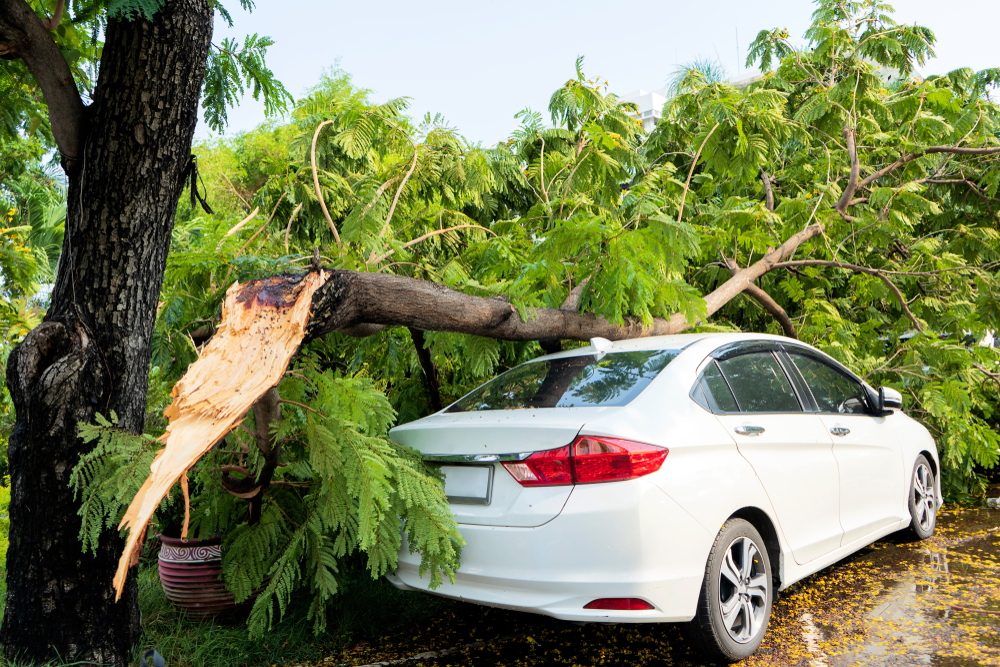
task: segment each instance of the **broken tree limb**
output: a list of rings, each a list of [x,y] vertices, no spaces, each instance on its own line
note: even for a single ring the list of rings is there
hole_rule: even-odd
[[[335,270],[314,296],[312,315],[305,334],[308,341],[334,331],[357,332],[360,325],[406,326],[423,330],[470,334],[506,340],[547,341],[564,339],[585,341],[597,336],[613,340],[680,333],[693,325],[681,312],[668,319],[656,318],[647,326],[637,317],[626,317],[620,326],[594,314],[581,314],[571,310],[536,308],[527,310],[527,318],[522,319],[512,304],[502,297],[485,298],[460,293],[439,284],[403,276]],[[787,259],[800,244],[822,233],[824,227],[818,223],[792,236],[779,247],[749,267],[740,270],[729,280],[705,298],[706,317],[714,313],[776,264]]]
[[[796,331],[792,322],[786,311],[765,291],[753,283],[746,288],[745,293],[756,301],[767,311],[778,320],[786,336],[794,339],[798,339]],[[739,268],[735,261],[724,257],[723,259],[727,266],[731,274],[735,275]]]
[[[160,439],[166,447],[158,453],[151,466],[151,473],[132,501],[119,527],[131,530],[115,576],[116,599],[120,598],[129,567],[136,564],[149,520],[174,483],[237,424],[258,399],[279,382],[303,338],[314,293],[327,278],[324,271],[293,277],[272,278],[230,287],[222,307],[222,319],[219,330],[171,392],[173,402],[164,413],[170,421],[167,431]],[[257,441],[261,444],[261,427],[258,423]]]
[[[292,357],[302,343],[333,331],[399,325],[423,330],[468,333],[501,339],[552,341],[562,339],[587,340],[598,335],[613,340],[678,333],[692,326],[682,313],[647,324],[631,316],[618,326],[603,318],[561,309],[531,309],[525,321],[504,298],[486,298],[462,294],[435,283],[400,276],[339,270],[328,273],[322,269],[303,274],[269,278],[231,287],[223,304],[219,330],[171,392],[174,401],[164,413],[171,422],[161,440],[165,445],[151,464],[151,473],[132,501],[119,527],[131,529],[113,581],[119,598],[130,566],[136,565],[149,520],[174,483],[235,426],[252,406],[258,406],[256,441],[263,454],[276,456],[277,448],[270,440],[270,429],[281,401],[274,391],[266,401],[258,400],[279,383]],[[823,225],[817,224],[798,232],[750,267],[737,271],[731,279],[704,298],[707,317],[793,253],[800,244],[822,233]],[[262,494],[266,484],[252,490],[251,502]]]

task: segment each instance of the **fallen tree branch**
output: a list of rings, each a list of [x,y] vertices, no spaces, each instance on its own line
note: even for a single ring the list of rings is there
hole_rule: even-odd
[[[886,284],[893,293],[905,314],[918,331],[922,331],[923,327],[909,308],[906,300],[899,289],[883,271],[857,265],[827,260],[797,260],[775,264],[771,269],[811,266],[818,266],[838,268],[855,271],[878,277]]]
[[[160,439],[166,446],[154,458],[150,474],[132,500],[119,526],[130,530],[114,580],[116,599],[120,598],[129,568],[137,564],[148,522],[169,490],[199,459],[240,422],[250,407],[254,408],[256,428],[255,441],[268,463],[276,466],[279,447],[273,440],[270,426],[280,415],[279,397],[274,389],[301,343],[315,290],[327,278],[323,271],[312,271],[298,277],[275,277],[232,286],[226,293],[219,331],[172,389],[173,402],[164,413],[171,423]],[[259,500],[271,476],[262,471],[257,481],[258,490],[251,498],[251,522],[255,498],[259,517]]]
[[[772,212],[774,211],[775,203],[774,195],[771,181],[767,173],[762,168],[760,174],[765,193],[765,203],[767,210]]]
[[[791,320],[786,311],[765,291],[756,285],[752,283],[746,287],[745,293],[756,301],[767,311],[778,320],[786,336],[798,340],[797,333]],[[723,259],[732,275],[735,275],[739,268],[735,261],[724,257]]]
[[[506,340],[532,340],[543,341],[564,339],[586,341],[594,337],[602,337],[613,340],[680,333],[693,325],[681,312],[668,319],[656,318],[647,326],[637,317],[625,317],[622,324],[615,324],[602,317],[562,309],[528,308],[526,319],[522,319],[512,304],[502,297],[486,298],[459,293],[439,284],[403,276],[338,270],[331,272],[329,279],[314,295],[311,318],[307,326],[305,342],[334,331],[349,331],[359,325],[406,326],[423,330],[473,334]],[[818,223],[792,236],[779,247],[749,267],[739,270],[732,278],[705,297],[705,317],[710,316],[761,276],[789,257],[800,244],[822,233],[824,227]]]

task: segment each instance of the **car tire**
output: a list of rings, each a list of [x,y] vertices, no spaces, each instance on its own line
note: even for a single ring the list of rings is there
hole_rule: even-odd
[[[747,658],[757,650],[766,632],[773,600],[773,581],[770,562],[764,541],[752,524],[742,519],[729,519],[716,537],[707,562],[696,615],[686,628],[689,639],[707,655],[730,662],[735,662]]]
[[[910,529],[921,540],[927,539],[933,535],[936,524],[936,513],[938,509],[934,469],[924,455],[919,455],[916,460],[911,478],[911,487],[909,491],[908,503],[911,520]]]

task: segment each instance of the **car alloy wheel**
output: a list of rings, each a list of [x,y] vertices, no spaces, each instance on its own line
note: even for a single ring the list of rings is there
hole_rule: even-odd
[[[933,534],[936,522],[937,501],[936,496],[936,486],[934,473],[927,459],[922,455],[917,458],[914,466],[909,499],[909,506],[911,517],[911,527],[914,533],[921,539],[926,539]]]
[[[749,537],[741,536],[732,541],[726,549],[719,575],[719,603],[723,624],[730,637],[739,644],[745,644],[755,639],[765,624],[768,607],[768,579],[760,549]]]
[[[770,560],[764,541],[754,525],[744,519],[732,518],[727,520],[718,534],[708,558],[695,618],[684,627],[689,639],[705,653],[730,662],[741,660],[753,654],[761,643],[769,621],[773,595],[773,583]]]

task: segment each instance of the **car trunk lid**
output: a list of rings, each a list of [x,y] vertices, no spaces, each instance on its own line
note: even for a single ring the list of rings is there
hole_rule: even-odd
[[[571,443],[588,419],[613,408],[562,408],[554,409],[489,411],[457,413],[441,413],[397,427],[390,432],[391,438],[442,464],[445,475],[452,472],[452,481],[445,484],[449,494],[462,493],[462,498],[450,497],[450,506],[460,524],[530,527],[542,525],[558,516],[572,492],[572,486],[526,488],[517,483],[499,461],[504,455],[521,454],[557,448]],[[490,484],[488,498],[467,486],[488,476]],[[479,467],[480,473],[465,469]]]

